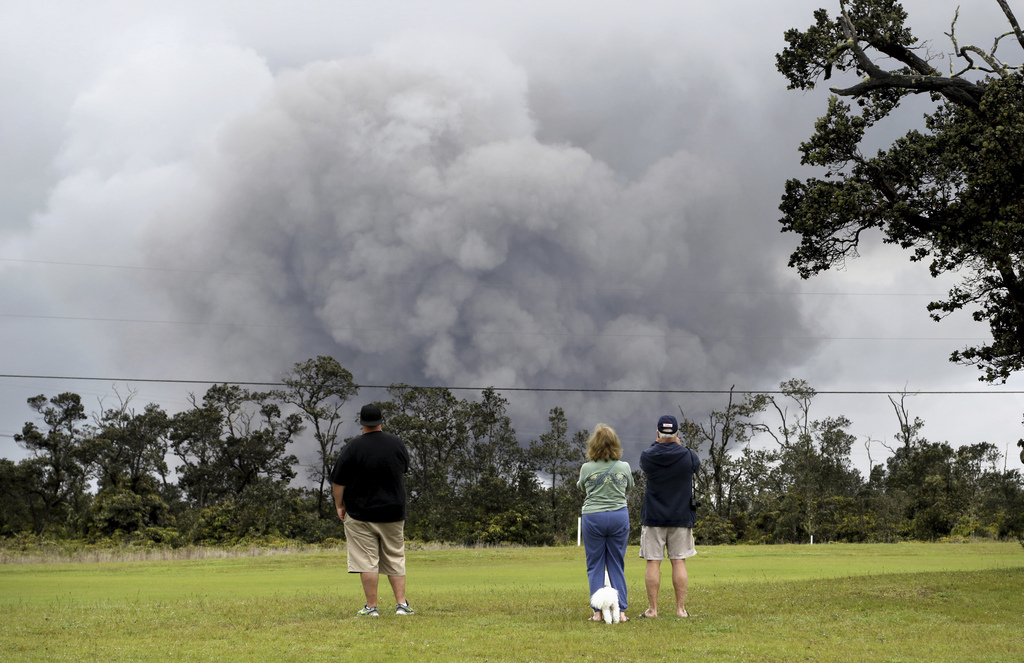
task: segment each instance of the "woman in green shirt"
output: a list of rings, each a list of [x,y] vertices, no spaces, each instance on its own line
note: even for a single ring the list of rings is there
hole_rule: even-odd
[[[624,562],[629,533],[629,520],[625,493],[633,487],[634,481],[628,463],[621,461],[622,447],[614,429],[599,422],[587,442],[587,456],[590,461],[582,465],[577,486],[586,493],[582,514],[582,536],[585,545],[590,596],[604,585],[606,571],[611,585],[618,593],[622,621],[629,621],[624,612],[628,606],[624,566]],[[601,621],[601,613],[596,608],[590,620]]]

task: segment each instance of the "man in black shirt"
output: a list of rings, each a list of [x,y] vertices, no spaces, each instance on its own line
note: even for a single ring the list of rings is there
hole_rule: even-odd
[[[348,572],[360,574],[366,602],[357,615],[378,617],[378,585],[380,572],[387,575],[396,599],[396,615],[414,615],[405,595],[404,523],[406,515],[406,493],[404,477],[409,463],[407,448],[399,437],[382,431],[382,414],[378,405],[368,404],[361,408],[359,420],[363,434],[349,441],[339,455],[330,476],[336,509],[345,529],[348,552]]]

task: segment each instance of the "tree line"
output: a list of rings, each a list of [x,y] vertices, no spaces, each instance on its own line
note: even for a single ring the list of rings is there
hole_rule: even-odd
[[[223,545],[280,541],[327,543],[344,537],[332,505],[328,473],[343,444],[341,407],[359,391],[351,374],[333,358],[321,356],[295,365],[277,389],[261,392],[223,383],[211,387],[186,410],[172,415],[152,403],[137,411],[132,392],[90,416],[76,393],[28,398],[37,421],[26,423],[16,439],[29,456],[18,462],[0,458],[0,538],[30,536],[151,545]],[[903,400],[891,399],[899,426],[895,444],[875,447],[887,456],[862,477],[849,456],[856,440],[845,417],[812,418],[813,389],[800,379],[783,383],[780,396],[750,395],[738,402],[730,395],[726,404],[700,421],[681,418],[681,440],[704,458],[695,486],[703,502],[695,532],[700,543],[779,543],[783,542],[932,540],[947,537],[1019,538],[1024,532],[1024,481],[1019,471],[1000,469],[1001,453],[987,442],[957,447],[923,438],[921,420],[910,418]],[[549,410],[547,432],[523,445],[507,412],[508,401],[490,387],[475,400],[457,398],[447,389],[394,384],[381,402],[386,429],[404,438],[409,450],[407,537],[416,540],[461,543],[548,545],[574,541],[583,494],[574,486],[585,455],[586,430],[571,431],[561,407]],[[316,441],[316,459],[299,482],[299,459],[289,450],[304,430]],[[639,470],[629,504],[636,539],[644,480]],[[749,444],[758,435],[772,441],[766,446]]]
[[[890,399],[898,424],[893,445],[872,439],[863,440],[869,454],[869,475],[865,478],[851,463],[851,451],[858,438],[849,430],[853,422],[841,415],[815,419],[811,412],[816,391],[803,380],[791,380],[780,384],[780,395],[753,394],[736,403],[731,394],[725,407],[714,411],[702,422],[686,421],[681,430],[688,445],[705,455],[696,486],[707,506],[694,531],[705,543],[764,543],[810,541],[879,542],[973,538],[1021,538],[1024,528],[1024,479],[1019,471],[1006,469],[1002,452],[988,441],[962,445],[930,441],[922,435],[923,420],[909,416],[905,395]],[[768,448],[755,448],[747,443],[757,434],[771,438]],[[885,461],[876,463],[871,452],[872,444]]]

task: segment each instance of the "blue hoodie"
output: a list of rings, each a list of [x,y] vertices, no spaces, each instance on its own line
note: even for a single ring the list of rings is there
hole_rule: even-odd
[[[697,453],[675,442],[662,443],[658,441],[641,453],[640,466],[648,480],[641,511],[642,525],[656,527],[693,527],[697,514],[691,506],[693,475],[701,464]]]

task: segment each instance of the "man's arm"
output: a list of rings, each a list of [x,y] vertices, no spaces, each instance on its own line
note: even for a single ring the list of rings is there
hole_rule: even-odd
[[[649,451],[650,447],[641,452],[639,465],[641,470],[646,474],[651,469],[650,464],[647,458],[647,451]]]
[[[346,510],[343,501],[343,495],[345,487],[342,485],[335,484],[332,482],[331,484],[337,513],[340,520],[344,523],[346,515]]]

